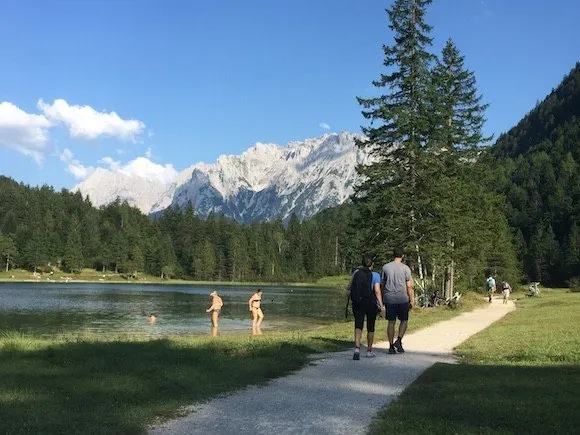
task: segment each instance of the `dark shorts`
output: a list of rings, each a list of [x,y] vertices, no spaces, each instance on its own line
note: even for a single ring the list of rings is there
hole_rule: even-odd
[[[365,315],[367,319],[367,332],[375,332],[375,323],[378,312],[378,309],[375,303],[369,303],[367,304],[353,304],[353,313],[355,320],[355,328],[363,330]]]
[[[395,321],[397,318],[402,321],[407,321],[409,317],[409,303],[401,303],[397,304],[386,304],[386,319],[390,321]]]

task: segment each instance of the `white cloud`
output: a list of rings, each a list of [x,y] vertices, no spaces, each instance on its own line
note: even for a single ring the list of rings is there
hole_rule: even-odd
[[[114,171],[118,171],[121,167],[121,163],[122,162],[113,160],[111,157],[105,157],[98,161],[98,163],[99,163],[107,165],[110,170]]]
[[[71,162],[72,161],[74,156],[72,152],[67,148],[65,148],[63,152],[60,155],[60,161],[67,163]]]
[[[59,154],[60,161],[61,161],[67,164],[67,172],[71,173],[75,178],[79,180],[83,180],[90,176],[96,169],[93,167],[88,167],[81,164],[78,160],[74,158],[74,155],[70,149],[65,148],[63,152]]]
[[[331,128],[329,124],[325,122],[321,122],[319,125],[319,127],[326,130],[330,130]]]
[[[79,180],[83,180],[87,178],[95,171],[95,167],[88,167],[83,165],[77,160],[73,160],[67,167],[67,171],[73,175]]]
[[[0,102],[0,146],[5,146],[16,150],[24,155],[31,157],[40,165],[43,159],[43,153],[48,141],[48,130],[52,123],[43,115],[30,114],[24,111],[10,102]]]
[[[121,173],[125,175],[134,176],[160,182],[167,184],[174,180],[178,173],[171,164],[161,165],[153,162],[146,157],[138,157],[124,165],[108,156],[101,159],[98,163],[113,172]]]
[[[135,141],[135,137],[145,129],[145,124],[138,120],[133,119],[129,120],[124,120],[114,111],[109,113],[97,111],[90,106],[69,105],[65,100],[61,99],[54,100],[53,104],[47,104],[42,99],[37,102],[38,109],[42,111],[45,117],[54,122],[63,122],[69,129],[70,136],[76,138],[92,140],[103,136],[116,137],[122,140],[126,140]]]
[[[154,163],[145,157],[138,157],[118,169],[122,174],[133,175],[152,180],[160,181],[163,183],[169,183],[174,180],[178,173],[171,164],[162,165]]]
[[[152,147],[149,147],[146,152],[145,155],[146,158],[150,160],[151,160],[152,154]]]

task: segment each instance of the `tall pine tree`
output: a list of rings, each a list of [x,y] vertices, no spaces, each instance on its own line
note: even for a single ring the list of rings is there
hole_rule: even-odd
[[[389,245],[380,247],[384,254],[397,245],[406,245],[415,252],[415,267],[421,276],[422,271],[419,247],[422,237],[419,223],[425,198],[420,197],[427,180],[423,177],[430,129],[429,95],[430,69],[434,56],[427,50],[433,42],[429,35],[431,27],[425,23],[426,8],[433,0],[395,0],[391,8],[387,9],[390,27],[394,34],[394,45],[384,47],[384,65],[388,71],[372,84],[384,92],[381,96],[367,99],[357,98],[363,109],[363,116],[370,121],[370,126],[361,128],[367,140],[360,141],[358,145],[369,152],[374,162],[369,165],[362,165],[357,168],[364,181],[356,188],[356,199],[360,209],[361,227],[367,229],[366,240],[370,241],[376,231]]]

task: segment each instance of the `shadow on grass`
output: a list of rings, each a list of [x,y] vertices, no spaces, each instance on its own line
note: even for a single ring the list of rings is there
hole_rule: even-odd
[[[424,373],[394,402],[380,412],[371,427],[371,434],[401,433],[426,434],[443,434],[456,433],[467,434],[502,433],[506,434],[531,433],[577,433],[580,426],[580,415],[578,403],[578,392],[580,388],[580,366],[552,366],[538,367],[449,364],[438,363]]]
[[[312,349],[305,345],[264,340],[249,340],[241,346],[226,340],[207,341],[202,344],[176,340],[157,340],[138,342],[83,342],[58,344],[39,350],[20,350],[15,346],[5,346],[0,351],[0,433],[14,434],[25,433],[59,434],[90,433],[121,433],[125,434],[142,433],[155,417],[165,418],[174,415],[182,406],[205,400],[251,383],[255,384],[286,373],[303,365]]]
[[[351,348],[353,345],[353,340],[338,339],[320,336],[312,336],[311,339],[318,342],[323,345],[322,348],[324,351],[331,352],[345,350]]]

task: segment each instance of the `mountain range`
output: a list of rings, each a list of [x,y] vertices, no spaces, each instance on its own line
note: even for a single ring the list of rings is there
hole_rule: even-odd
[[[222,214],[242,222],[261,221],[279,218],[286,220],[294,213],[301,218],[309,217],[325,208],[342,204],[351,196],[357,177],[356,164],[368,162],[368,156],[355,146],[356,134],[345,132],[290,143],[286,146],[258,143],[239,155],[221,155],[214,164],[196,163],[179,173],[169,182],[101,168],[72,190],[88,196],[93,204],[98,207],[120,199],[148,214],[158,213],[170,206],[183,208],[190,202],[198,215],[204,218],[211,213]],[[149,161],[143,158],[143,165]]]

